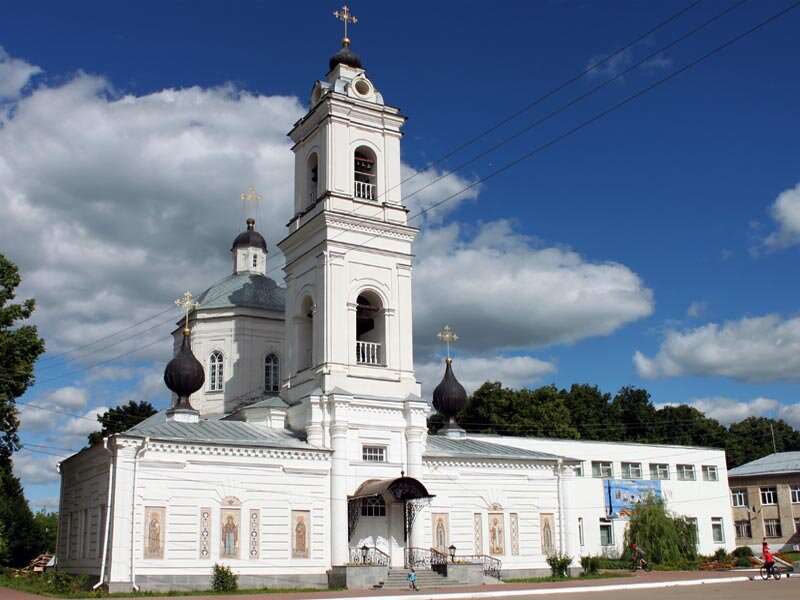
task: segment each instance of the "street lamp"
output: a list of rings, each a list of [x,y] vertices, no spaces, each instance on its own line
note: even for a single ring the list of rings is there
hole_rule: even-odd
[[[361,552],[362,564],[366,564],[367,560],[367,557],[369,549],[367,545],[365,543],[360,549]]]
[[[451,562],[454,562],[455,555],[456,553],[456,546],[451,544],[448,549],[450,554]]]

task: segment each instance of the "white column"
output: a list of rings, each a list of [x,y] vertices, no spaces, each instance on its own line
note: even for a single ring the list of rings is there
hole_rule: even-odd
[[[564,546],[562,551],[567,555],[573,558],[570,568],[580,567],[580,543],[578,525],[578,513],[575,503],[577,499],[575,490],[576,484],[576,480],[574,472],[572,468],[562,466],[560,474],[561,498],[561,503],[560,510],[563,517]]]
[[[333,566],[345,565],[349,560],[348,519],[347,488],[347,469],[348,465],[347,448],[347,436],[348,426],[347,422],[339,422],[337,413],[343,408],[337,402],[334,412],[334,421],[330,428],[331,434],[331,444],[333,451],[331,471],[331,525],[330,529],[331,541],[331,562]]]
[[[111,458],[116,461],[113,504],[108,510],[114,509],[110,524],[111,529],[109,569],[109,590],[117,592],[124,591],[130,592],[132,583],[131,578],[131,565],[134,523],[133,518],[135,513],[134,482],[135,459],[140,440],[123,440],[116,448],[116,456]]]

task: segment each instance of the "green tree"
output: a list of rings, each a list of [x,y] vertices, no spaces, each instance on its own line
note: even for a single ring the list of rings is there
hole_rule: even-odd
[[[15,297],[15,291],[21,281],[17,267],[0,254],[0,372],[3,376],[0,380],[0,461],[5,462],[9,461],[12,453],[21,448],[17,432],[19,424],[15,402],[34,382],[34,363],[45,350],[44,342],[38,335],[37,328],[32,325],[20,325],[19,322],[28,319],[35,309],[35,302],[32,298],[18,303],[10,303]]]
[[[794,429],[783,420],[776,420],[763,417],[750,417],[740,422],[731,424],[729,428],[728,443],[726,447],[726,455],[729,469],[773,453],[775,449],[779,452],[795,451],[800,450],[800,433]],[[775,444],[773,449],[773,434]]]
[[[44,509],[42,509],[34,515],[34,521],[36,524],[39,536],[39,553],[54,553],[56,547],[58,524],[58,512],[49,512]]]
[[[625,551],[630,556],[630,544],[634,542],[648,553],[646,559],[653,564],[678,564],[696,558],[696,534],[694,526],[679,517],[674,517],[666,508],[666,504],[663,498],[651,495],[634,505],[631,517],[625,535]]]
[[[650,401],[650,395],[645,389],[626,386],[619,390],[612,403],[612,407],[618,413],[624,428],[625,441],[646,442],[650,440],[656,409]]]
[[[611,441],[618,441],[623,439],[624,431],[618,407],[611,404],[611,395],[603,392],[597,387],[587,384],[573,384],[569,391],[562,391],[562,395],[570,415],[572,425],[578,432],[581,439]]]
[[[563,393],[553,385],[536,388],[532,390],[524,389],[512,392],[509,397],[510,403],[507,413],[501,414],[504,424],[503,432],[508,435],[531,437],[546,437],[575,439],[579,438],[579,431],[572,426],[569,410],[564,400]]]
[[[97,421],[101,423],[102,427],[101,431],[93,432],[88,435],[89,445],[94,445],[102,442],[103,438],[113,434],[123,432],[143,421],[157,412],[155,408],[147,401],[134,402],[129,400],[128,404],[110,409],[101,415],[97,415]]]
[[[27,565],[36,555],[40,553],[42,542],[39,529],[26,499],[19,479],[13,474],[11,465],[0,468],[0,489],[2,493],[0,500],[0,524],[4,532],[8,551],[8,564],[15,567],[21,567]]]
[[[664,406],[656,411],[649,441],[660,443],[702,446],[708,447],[724,448],[727,442],[728,430],[716,420],[708,418],[700,411],[695,408],[683,404],[676,406]]]

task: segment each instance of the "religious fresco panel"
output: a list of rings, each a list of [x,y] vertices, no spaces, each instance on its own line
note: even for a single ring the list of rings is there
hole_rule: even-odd
[[[259,559],[259,529],[260,521],[259,510],[253,508],[250,512],[249,526],[250,530],[249,539],[249,559]]]
[[[211,510],[208,506],[200,509],[200,531],[199,554],[199,558],[204,559],[210,559],[210,538]]]
[[[291,514],[291,538],[292,558],[310,558],[310,511],[293,510]]]
[[[544,555],[550,556],[556,553],[555,544],[554,514],[550,513],[542,513],[540,516],[540,520],[541,550]]]
[[[449,515],[446,513],[431,513],[432,525],[432,547],[442,553],[447,554],[449,546]]]
[[[489,555],[501,556],[505,555],[505,525],[503,513],[489,513],[488,517],[489,521]]]
[[[241,513],[240,509],[234,509],[224,508],[220,510],[220,558],[238,559],[240,555],[241,533]]]
[[[474,513],[473,521],[474,539],[474,550],[475,554],[481,555],[484,553],[483,546],[483,535],[482,517],[481,513]]]
[[[165,519],[166,509],[163,507],[145,507],[144,548],[144,559],[164,559],[164,544],[166,524]]]
[[[519,545],[519,530],[518,513],[510,513],[510,525],[511,547],[511,556],[517,556],[520,554]]]

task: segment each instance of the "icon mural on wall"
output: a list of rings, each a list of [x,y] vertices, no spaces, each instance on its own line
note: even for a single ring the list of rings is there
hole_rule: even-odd
[[[165,507],[145,507],[144,550],[144,558],[149,559],[164,559],[165,518]]]
[[[483,535],[482,517],[481,513],[474,513],[473,519],[474,541],[474,550],[475,554],[482,555],[483,553]]]
[[[548,556],[555,554],[554,531],[554,517],[552,513],[542,513],[540,517],[541,547],[542,553]]]
[[[292,544],[292,558],[308,558],[310,555],[310,511],[292,511],[292,528],[291,532]]]
[[[510,513],[510,524],[511,546],[511,555],[515,556],[519,555],[519,526],[518,513]]]
[[[447,554],[449,545],[449,515],[445,513],[432,513],[432,524],[433,528],[432,532],[433,546],[439,552]]]
[[[256,560],[259,556],[259,528],[260,518],[258,509],[250,509],[250,528],[249,551],[249,557]]]
[[[504,528],[504,513],[489,513],[489,551],[490,555],[504,555],[505,551],[504,538],[505,533]]]
[[[220,514],[220,558],[239,558],[240,548],[240,537],[241,526],[239,509],[221,509]]]
[[[211,510],[209,507],[201,508],[200,517],[200,545],[199,554],[201,559],[206,559],[210,558],[210,538]]]

